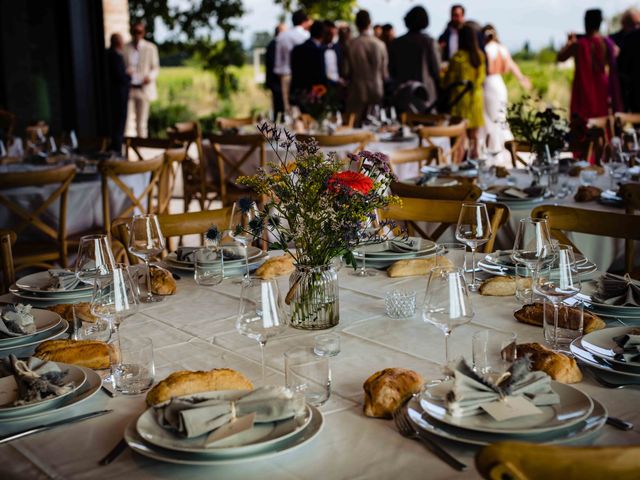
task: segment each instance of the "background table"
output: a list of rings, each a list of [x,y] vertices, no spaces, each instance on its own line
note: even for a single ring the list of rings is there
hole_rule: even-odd
[[[463,474],[456,472],[432,455],[420,443],[400,437],[391,420],[367,418],[362,413],[363,396],[362,383],[375,371],[389,367],[402,367],[416,370],[428,379],[439,375],[439,364],[443,359],[444,339],[441,331],[418,320],[393,320],[384,316],[383,296],[386,290],[396,287],[415,289],[422,295],[426,282],[424,277],[389,279],[384,273],[363,280],[344,268],[340,271],[340,324],[335,330],[341,334],[342,352],[331,360],[333,390],[330,400],[321,408],[326,422],[324,429],[314,441],[298,450],[276,458],[228,467],[188,467],[159,463],[127,451],[111,465],[102,468],[96,464],[121,438],[124,427],[144,410],[144,395],[112,398],[100,391],[92,401],[66,414],[70,415],[112,407],[113,413],[83,422],[58,428],[0,446],[0,468],[5,478],[152,479],[268,478],[287,479],[327,479],[384,478],[420,479],[479,478],[473,466],[473,449],[445,443],[448,449],[469,465],[469,471]],[[178,284],[178,293],[161,303],[142,307],[141,311],[123,324],[122,335],[134,338],[149,337],[153,338],[158,380],[179,369],[234,368],[244,373],[258,386],[261,373],[259,345],[235,332],[235,318],[240,288],[229,280],[214,288],[197,287],[186,274]],[[542,329],[516,322],[511,313],[519,307],[513,298],[472,295],[475,316],[473,322],[454,331],[451,338],[452,352],[471,358],[471,333],[488,327],[517,332],[519,342],[542,341]],[[599,386],[585,373],[585,380],[576,386],[603,403],[611,414],[636,423],[636,431],[624,432],[605,425],[594,442],[599,445],[640,443],[640,390],[625,389],[611,390]],[[311,342],[315,332],[288,329],[282,336],[271,339],[266,346],[267,382],[283,385],[283,352],[292,347]]]

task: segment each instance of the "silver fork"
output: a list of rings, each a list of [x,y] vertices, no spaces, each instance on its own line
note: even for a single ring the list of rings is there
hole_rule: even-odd
[[[393,416],[394,421],[401,435],[408,438],[416,439],[422,442],[425,447],[431,452],[450,466],[459,471],[463,471],[467,469],[467,465],[459,461],[430,438],[419,434],[419,433],[409,421],[406,410],[407,400],[394,411]]]

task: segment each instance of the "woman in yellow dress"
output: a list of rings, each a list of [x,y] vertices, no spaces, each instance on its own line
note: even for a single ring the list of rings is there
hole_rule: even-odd
[[[479,154],[477,137],[478,129],[484,125],[483,106],[483,84],[486,75],[485,56],[479,47],[476,32],[471,26],[465,24],[459,32],[459,43],[458,50],[450,60],[444,79],[445,86],[450,85],[455,82],[471,82],[471,87],[451,109],[451,115],[463,118],[467,121],[467,133],[469,140],[469,154],[471,158],[478,158]],[[453,88],[449,98],[454,99],[466,88],[462,85]]]

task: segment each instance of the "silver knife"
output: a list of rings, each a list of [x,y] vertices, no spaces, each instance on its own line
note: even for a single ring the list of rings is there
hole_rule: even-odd
[[[60,425],[73,423],[110,413],[114,410],[103,410],[84,414],[70,418],[39,426],[20,432],[6,436],[0,438],[0,444],[6,443],[23,437],[53,428]]]

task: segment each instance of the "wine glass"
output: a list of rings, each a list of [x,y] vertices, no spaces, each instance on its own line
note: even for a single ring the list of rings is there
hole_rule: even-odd
[[[568,245],[558,245],[556,251],[557,265],[548,265],[540,269],[536,277],[533,282],[533,290],[538,294],[543,296],[552,303],[554,311],[553,324],[552,349],[558,350],[558,320],[560,304],[565,300],[578,294],[581,289],[581,285],[576,266],[574,253],[572,247]]]
[[[611,190],[617,190],[617,181],[621,180],[626,172],[627,166],[626,162],[628,155],[623,152],[622,147],[622,140],[618,137],[612,138],[610,143],[611,149],[610,156],[603,156],[603,165],[607,171],[610,177]]]
[[[233,230],[226,230],[222,233],[219,248],[225,263],[223,269],[229,269],[234,265],[231,262],[243,260],[245,268],[245,272],[240,279],[236,279],[233,283],[239,284],[243,284],[251,281],[248,263],[248,239],[244,236],[235,234]],[[223,276],[228,276],[225,270],[223,270]]]
[[[116,263],[108,238],[105,234],[81,236],[80,240],[77,258],[75,264],[75,274],[77,279],[83,283],[89,285],[94,285],[99,278],[111,272]]]
[[[258,341],[261,349],[262,383],[265,384],[265,360],[264,351],[268,339],[278,335],[286,329],[287,321],[284,305],[277,283],[274,279],[265,280],[265,279],[254,278],[249,282],[243,283],[241,292],[239,310],[236,323],[236,329],[241,334]]]
[[[146,282],[147,292],[146,296],[140,298],[141,303],[147,303],[158,302],[164,300],[162,296],[153,295],[151,286],[150,271],[150,259],[154,256],[162,252],[165,246],[164,239],[158,221],[157,216],[153,214],[145,214],[133,216],[130,226],[130,235],[128,248],[131,253],[140,258],[145,262],[146,270]]]
[[[131,276],[127,265],[123,264],[116,264],[111,272],[102,281],[95,284],[90,307],[92,314],[104,320],[108,321],[113,335],[117,334],[120,325],[124,319],[134,314],[138,311],[138,306],[139,300],[136,285]]]
[[[375,243],[379,229],[378,227],[367,227],[362,230],[359,235],[362,241],[355,250],[356,257],[361,258],[361,265],[352,275],[360,277],[366,277],[375,276],[379,273],[374,269],[366,269],[366,246]]]
[[[471,248],[472,254],[472,280],[468,288],[472,291],[476,291],[480,285],[476,281],[476,251],[479,246],[485,244],[489,239],[492,234],[492,230],[486,205],[482,203],[463,203],[461,209],[456,230],[456,239],[464,243]]]
[[[452,267],[436,267],[431,270],[428,280],[422,314],[423,320],[434,325],[442,330],[445,336],[445,351],[446,367],[450,361],[448,339],[454,328],[471,322],[474,314],[466,283],[464,277],[463,269]],[[444,380],[448,379],[446,372]]]
[[[546,219],[524,218],[519,221],[518,229],[516,235],[512,252],[511,257],[514,262],[524,264],[532,273],[533,281],[535,281],[535,276],[540,266],[547,264],[555,259],[555,250]]]

